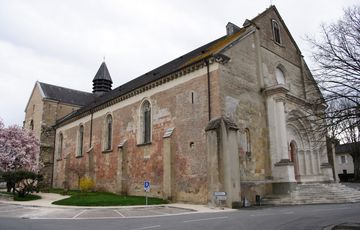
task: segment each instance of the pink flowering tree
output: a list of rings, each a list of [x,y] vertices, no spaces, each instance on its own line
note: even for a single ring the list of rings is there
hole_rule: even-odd
[[[35,137],[32,132],[21,128],[20,126],[14,125],[7,127],[6,128],[0,119],[0,171],[5,172],[11,171],[22,170],[37,172],[39,169],[39,165],[38,158],[40,149],[38,140]]]

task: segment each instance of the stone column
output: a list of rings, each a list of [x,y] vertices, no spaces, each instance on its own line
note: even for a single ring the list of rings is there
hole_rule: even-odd
[[[290,161],[288,152],[287,133],[286,126],[285,107],[286,95],[289,90],[285,86],[280,84],[275,86],[269,87],[264,90],[266,98],[267,107],[268,115],[270,150],[270,156],[272,163],[273,193],[278,194],[289,193],[295,186],[296,181],[295,179],[294,164]]]
[[[208,164],[208,202],[214,205],[215,201],[214,192],[226,192],[227,196],[226,205],[228,207],[240,207],[241,203],[240,188],[240,171],[238,150],[237,137],[237,133],[238,129],[235,123],[226,117],[222,117],[210,121],[206,129],[207,150]]]
[[[88,155],[88,162],[87,164],[88,168],[87,172],[89,177],[93,179],[95,182],[95,176],[94,159],[94,150],[93,146],[87,151]]]
[[[206,133],[206,139],[207,161],[208,183],[208,201],[209,205],[214,206],[216,205],[216,201],[214,196],[213,193],[217,191],[222,191],[225,189],[221,186],[223,183],[223,181],[219,181],[223,178],[219,175],[222,168],[218,168],[223,164],[220,164],[221,160],[218,152],[218,144],[219,146],[217,135],[217,131],[218,130],[214,129],[212,130],[207,130]]]
[[[300,171],[299,172],[301,176],[303,175],[307,175],[306,160],[305,152],[302,150],[298,150],[299,159],[298,162]]]
[[[170,138],[164,138],[163,145],[164,154],[163,155],[163,198],[169,200],[173,199],[172,198],[172,192],[171,188],[172,180],[171,182],[172,177],[171,172],[171,161],[172,155],[171,151]]]
[[[280,154],[281,158],[281,160],[287,159],[288,161],[289,157],[288,150],[287,136],[286,125],[285,112],[285,108],[284,104],[285,102],[285,98],[281,97],[277,97],[279,98],[275,98],[276,112],[276,120],[277,128],[278,136],[277,134],[278,139],[277,142],[278,148],[277,148]]]
[[[127,148],[127,140],[123,140],[118,146],[119,153],[118,158],[117,180],[117,190],[123,195],[127,195],[128,193],[128,167]]]
[[[321,167],[321,172],[323,175],[325,181],[334,181],[333,171],[333,167],[331,165],[328,160],[328,155],[327,157],[326,149],[324,148],[320,148],[319,150],[320,160],[321,158],[321,162],[320,169]]]
[[[163,192],[162,190],[163,195],[163,199],[170,200],[174,201],[172,185],[174,184],[174,181],[172,180],[173,176],[173,170],[174,170],[172,166],[173,164],[173,157],[171,145],[172,141],[172,135],[174,131],[175,128],[168,128],[165,132],[163,136],[163,187]]]

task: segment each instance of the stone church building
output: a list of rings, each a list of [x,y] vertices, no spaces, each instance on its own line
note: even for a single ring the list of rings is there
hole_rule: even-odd
[[[144,195],[144,181],[150,181],[151,187],[150,192],[151,196],[177,201],[204,203],[214,202],[214,192],[223,191],[227,193],[227,206],[236,206],[244,198],[254,202],[255,195],[286,194],[293,190],[298,183],[333,181],[332,169],[328,161],[325,139],[315,132],[316,128],[312,120],[315,114],[322,113],[325,107],[314,106],[322,97],[300,51],[275,6],[272,6],[251,20],[246,20],[241,28],[228,22],[225,35],[112,90],[112,80],[106,64],[102,63],[93,80],[93,93],[87,93],[37,82],[26,109],[25,127],[35,129],[41,142],[42,154],[48,158],[48,167],[54,171],[48,175],[53,187],[63,187],[64,183],[73,188],[78,188],[79,176],[89,176],[96,182],[96,189],[131,195]]]

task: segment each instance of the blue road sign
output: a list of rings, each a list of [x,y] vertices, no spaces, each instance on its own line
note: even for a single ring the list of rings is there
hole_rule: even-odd
[[[150,189],[150,182],[148,181],[144,181],[144,190],[149,191]]]

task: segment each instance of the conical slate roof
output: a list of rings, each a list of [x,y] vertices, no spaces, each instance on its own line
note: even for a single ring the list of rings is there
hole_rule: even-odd
[[[93,80],[93,81],[98,80],[107,80],[111,82],[112,83],[113,83],[109,72],[105,62],[102,62],[102,63],[95,76]]]
[[[112,80],[110,74],[106,65],[103,61],[93,80],[93,93],[100,94],[111,91],[112,84]]]

